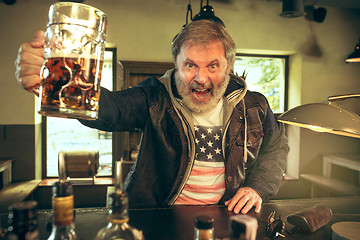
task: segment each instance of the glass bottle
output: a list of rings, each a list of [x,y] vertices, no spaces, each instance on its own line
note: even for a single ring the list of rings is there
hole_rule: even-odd
[[[197,216],[195,219],[194,239],[195,240],[214,240],[214,230],[213,225],[214,219],[207,216]]]
[[[19,202],[14,204],[9,207],[8,224],[9,224],[8,231],[5,238],[7,240],[39,240],[39,235],[37,219],[37,207],[38,203],[35,201],[26,201],[24,202]]]
[[[53,217],[52,230],[48,240],[76,240],[81,239],[77,235],[75,231],[74,216],[74,200],[72,184],[68,181],[59,181],[54,184],[53,189],[52,203],[53,211]]]
[[[128,207],[128,198],[126,193],[116,192],[109,195],[109,208],[110,206],[109,215],[109,221],[108,225],[100,230],[96,235],[95,240],[131,240],[142,240],[144,239],[142,231],[136,229],[132,227],[128,224],[129,220]]]

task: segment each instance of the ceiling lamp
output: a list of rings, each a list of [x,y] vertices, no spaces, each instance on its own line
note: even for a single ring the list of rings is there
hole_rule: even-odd
[[[213,7],[209,5],[209,0],[207,0],[207,5],[203,6],[203,1],[201,0],[200,7],[200,12],[194,16],[195,17],[191,19],[194,21],[206,19],[211,20],[218,23],[223,24],[221,25],[225,26],[221,19],[216,16],[215,15]]]
[[[297,126],[309,129],[314,131],[330,133],[339,135],[352,137],[356,138],[360,138],[360,119],[359,115],[340,107],[331,104],[331,102],[337,100],[341,100],[352,97],[360,98],[360,94],[351,94],[353,95],[348,95],[329,97],[328,100],[329,104],[323,103],[317,103],[305,104],[291,109],[279,116],[278,121],[283,123]]]
[[[355,48],[354,52],[349,55],[346,60],[346,62],[352,63],[355,62],[360,62],[360,38],[359,41],[355,47]]]
[[[282,9],[282,13],[281,11],[280,16],[290,18],[300,17],[304,15],[304,11],[303,0],[283,0]]]
[[[225,26],[221,19],[215,16],[214,10],[209,4],[209,0],[207,0],[207,5],[205,6],[203,6],[203,1],[201,0],[200,5],[200,12],[193,17],[192,18],[192,13],[191,0],[189,0],[189,2],[187,6],[186,19],[186,23],[181,27],[184,28],[189,23],[189,19],[193,21],[196,21],[206,19],[211,20],[218,23],[222,24],[225,28]],[[178,35],[178,34],[173,38],[172,43],[173,43],[176,38]]]

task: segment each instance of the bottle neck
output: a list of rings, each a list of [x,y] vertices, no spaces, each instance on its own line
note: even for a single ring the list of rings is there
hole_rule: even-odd
[[[113,223],[114,224],[121,224],[129,222],[128,204],[128,200],[127,195],[126,193],[116,194],[118,193],[114,193],[110,195],[109,196],[109,204],[110,208],[109,213],[109,222]]]
[[[60,197],[54,197],[52,198],[53,212],[53,226],[62,227],[70,226],[73,225],[74,221],[74,197],[75,196],[71,195],[70,196]]]

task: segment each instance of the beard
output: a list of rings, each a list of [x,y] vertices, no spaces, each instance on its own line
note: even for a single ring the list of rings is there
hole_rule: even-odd
[[[182,98],[183,102],[188,109],[193,112],[198,113],[202,113],[214,108],[218,104],[220,100],[224,95],[230,79],[230,75],[226,73],[226,75],[222,82],[218,86],[214,86],[212,82],[208,82],[205,84],[200,84],[196,82],[192,82],[190,85],[186,85],[185,81],[183,81],[179,75],[178,70],[175,73],[175,81],[178,93]],[[210,100],[203,102],[199,102],[193,99],[192,92],[196,89],[210,89]]]

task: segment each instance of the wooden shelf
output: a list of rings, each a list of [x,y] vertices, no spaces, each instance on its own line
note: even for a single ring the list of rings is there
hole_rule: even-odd
[[[3,188],[0,192],[0,211],[1,213],[6,212],[7,214],[8,210],[8,207],[13,204],[17,202],[20,202],[26,200],[33,192],[38,186],[40,184],[41,180],[31,180],[29,181],[15,182],[10,184]]]
[[[311,183],[311,197],[314,197],[315,193],[315,187],[319,187],[323,189],[329,193],[332,193],[341,196],[360,196],[360,156],[357,154],[334,154],[330,155],[323,155],[323,168],[322,175],[310,174],[301,174],[300,178],[307,181]],[[332,170],[334,165],[347,169],[350,171],[355,171],[359,176],[358,184],[355,185],[350,182],[343,179],[337,179],[335,175]]]
[[[338,180],[328,177],[320,175],[305,174],[301,174],[299,178],[306,180],[310,182],[314,185],[316,185],[325,189],[330,192],[343,196],[359,196],[360,194],[360,187],[350,184],[346,183],[342,181]]]

